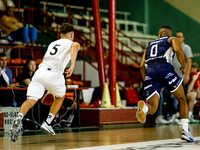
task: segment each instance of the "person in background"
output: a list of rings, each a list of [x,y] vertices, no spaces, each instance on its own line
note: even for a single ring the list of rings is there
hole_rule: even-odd
[[[16,80],[16,83],[19,83],[20,86],[27,87],[31,81],[32,78],[36,70],[36,63],[34,59],[30,58],[28,59],[27,60],[24,66],[24,67],[18,76]]]
[[[0,67],[0,87],[7,87],[7,83],[4,78],[2,74],[1,73],[1,65]]]
[[[6,38],[9,42],[22,41],[24,43],[30,43],[29,38],[31,39],[31,43],[34,44],[37,38],[37,31],[35,27],[32,27],[28,28],[25,26],[24,26],[22,22],[21,22],[16,18],[14,16],[12,8],[6,8],[8,9],[4,12],[1,12],[0,15],[0,22],[2,34],[4,35],[4,38]],[[6,35],[8,36],[5,37],[5,35]]]
[[[13,77],[12,72],[7,66],[7,58],[5,54],[4,53],[0,53],[0,63],[1,71],[0,69],[1,75],[1,81],[3,80],[5,81],[1,83],[3,83],[3,87],[14,87],[18,85],[19,84],[15,84],[13,81]]]
[[[181,44],[182,49],[185,57],[186,67],[186,73],[187,74],[183,75],[180,69],[181,65],[178,60],[176,54],[174,56],[174,60],[173,58],[172,64],[174,67],[175,72],[177,73],[179,77],[183,79],[183,86],[185,94],[186,98],[187,97],[188,85],[189,85],[190,73],[192,62],[192,60],[193,56],[192,51],[190,46],[184,43],[185,38],[183,32],[179,31],[177,31],[175,35],[179,40]],[[168,104],[171,109],[169,109],[172,116],[170,120],[168,121],[171,123],[175,122],[179,124],[181,124],[181,122],[176,119],[179,117],[179,113],[176,111],[173,110],[177,108],[173,108],[171,107],[175,105],[173,104],[177,104],[176,99],[175,99],[172,94],[172,100],[170,100],[169,99]],[[170,110],[172,109],[173,111]]]
[[[2,88],[6,88],[8,87],[11,88],[19,86],[13,82],[13,77],[12,72],[7,66],[7,58],[5,54],[4,53],[0,53],[0,87]],[[0,96],[0,106],[12,106],[16,107],[16,103],[13,100],[13,96],[8,94],[3,94],[3,92]]]
[[[198,64],[197,62],[193,62],[192,65],[190,79],[188,88],[187,97],[188,102],[189,118],[189,122],[191,123],[195,123],[200,121],[194,119],[193,110],[194,106],[196,102],[197,101],[195,100],[200,98],[200,72],[196,72],[198,71]]]
[[[175,55],[172,63],[173,67],[174,65],[175,71],[179,76],[180,77],[183,79],[183,84],[185,95],[187,95],[187,89],[189,84],[190,74],[191,69],[192,61],[193,56],[192,51],[190,46],[184,43],[185,38],[183,34],[183,32],[179,31],[177,31],[175,36],[178,38],[181,44],[182,49],[185,57],[186,67],[186,73],[187,74],[183,75],[180,70],[181,65],[178,61],[176,54]]]

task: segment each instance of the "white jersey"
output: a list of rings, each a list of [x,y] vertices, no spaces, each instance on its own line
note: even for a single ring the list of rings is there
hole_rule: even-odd
[[[67,65],[71,59],[71,46],[73,42],[71,40],[65,39],[60,39],[53,42],[49,45],[44,58],[42,63],[39,65],[39,69],[41,67],[50,68],[57,71],[64,72],[65,69]]]

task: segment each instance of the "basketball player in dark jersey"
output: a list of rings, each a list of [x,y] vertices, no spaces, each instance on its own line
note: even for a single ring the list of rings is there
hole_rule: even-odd
[[[156,111],[158,107],[159,101],[159,95],[161,90],[164,86],[168,88],[178,101],[180,105],[180,115],[182,123],[182,132],[181,139],[188,141],[195,141],[188,128],[188,108],[186,99],[182,85],[182,80],[176,73],[173,66],[171,65],[173,58],[175,52],[178,60],[182,66],[180,69],[184,75],[186,72],[185,61],[184,54],[181,47],[180,41],[176,37],[172,37],[172,32],[170,26],[164,26],[159,29],[159,38],[150,43],[145,52],[142,58],[141,64],[140,66],[142,78],[144,79],[144,92],[146,99],[146,105],[144,101],[138,101],[138,110],[136,114],[138,120],[143,124],[146,120],[146,115],[148,114],[153,115]]]

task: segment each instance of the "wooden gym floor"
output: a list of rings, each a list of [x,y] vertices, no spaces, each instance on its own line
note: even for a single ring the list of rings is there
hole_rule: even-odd
[[[0,132],[0,150],[56,150],[66,149],[89,150],[140,150],[138,149],[145,150],[149,149],[164,150],[176,150],[180,149],[183,150],[187,149],[191,150],[200,149],[200,124],[190,124],[189,126],[192,132],[192,136],[196,137],[196,142],[187,142],[180,140],[181,130],[181,126],[174,125],[159,125],[151,124],[153,125],[136,123],[135,124],[117,125],[106,125],[102,127],[75,128],[55,129],[56,135],[54,136],[48,135],[40,130],[29,131],[25,131],[21,132],[18,140],[14,143],[10,141],[9,136],[7,132]]]

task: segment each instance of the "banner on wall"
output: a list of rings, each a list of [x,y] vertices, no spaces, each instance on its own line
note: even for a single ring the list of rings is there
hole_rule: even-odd
[[[19,111],[20,107],[0,107],[0,112],[4,114],[4,132],[8,132],[11,126],[13,120],[17,115]]]

